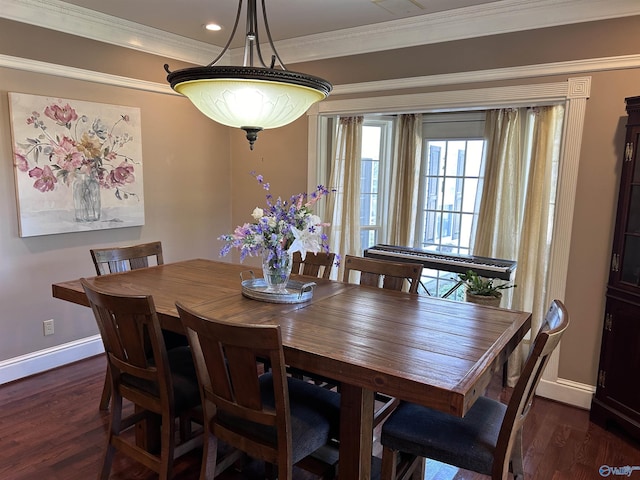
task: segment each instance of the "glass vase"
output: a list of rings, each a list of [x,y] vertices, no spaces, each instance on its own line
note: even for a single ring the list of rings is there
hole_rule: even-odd
[[[273,293],[286,293],[286,288],[292,269],[292,255],[285,251],[281,252],[266,250],[263,251],[263,261],[262,266],[264,279],[266,283],[267,287],[266,291]]]
[[[72,187],[73,198],[75,213],[75,220],[78,222],[88,222],[99,221],[101,214],[101,208],[100,185],[94,175],[79,173],[75,177]]]

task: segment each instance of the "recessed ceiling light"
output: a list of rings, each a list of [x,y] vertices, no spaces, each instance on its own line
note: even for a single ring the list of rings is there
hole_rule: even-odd
[[[212,31],[219,31],[223,28],[219,25],[214,23],[210,23],[205,25],[204,24],[204,28],[207,30]]]

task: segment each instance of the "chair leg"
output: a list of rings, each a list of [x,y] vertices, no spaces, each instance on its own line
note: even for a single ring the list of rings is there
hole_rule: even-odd
[[[381,480],[396,480],[397,470],[398,451],[383,446],[382,462],[381,471]]]
[[[172,478],[173,470],[175,443],[175,436],[176,432],[175,425],[175,421],[172,420],[170,415],[167,414],[162,416],[160,461],[160,465],[159,480],[169,480]]]
[[[382,462],[380,480],[423,480],[425,476],[425,465],[426,459],[409,454],[400,452],[383,446]]]
[[[119,436],[121,431],[122,409],[122,398],[118,395],[114,395],[111,412],[109,429],[106,447],[101,470],[99,477],[100,480],[108,480],[110,473],[115,450],[114,441],[115,437]]]
[[[417,464],[416,465],[413,473],[412,480],[423,480],[425,479],[426,469],[426,459],[422,458],[418,458],[417,460]]]
[[[511,466],[514,478],[514,480],[524,480],[523,455],[522,433],[522,429],[520,429],[515,436],[515,440],[511,456]]]
[[[99,405],[99,410],[108,410],[111,394],[111,380],[110,373],[108,365],[107,368],[103,388]]]
[[[218,441],[215,436],[205,431],[204,435],[203,452],[201,468],[200,480],[213,480],[216,473],[217,455]]]

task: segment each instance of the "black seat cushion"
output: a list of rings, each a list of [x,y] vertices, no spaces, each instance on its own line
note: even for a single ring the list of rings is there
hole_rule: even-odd
[[[484,474],[491,475],[494,453],[500,428],[506,411],[506,405],[485,397],[480,397],[463,418],[457,417],[419,405],[403,402],[391,415],[383,425],[381,435],[381,444],[395,450],[438,461]]]
[[[340,394],[294,378],[287,377],[290,403],[292,439],[292,460],[294,464],[306,457],[327,443],[332,438],[337,438],[339,428]],[[247,436],[254,436],[265,442],[276,445],[276,428],[257,424],[228,415],[220,412],[218,418],[220,423],[246,432]],[[266,373],[260,377],[260,383],[263,406],[275,408],[272,373]]]
[[[181,346],[167,350],[167,355],[172,378],[174,398],[174,405],[177,413],[185,411],[199,405],[201,401],[197,376],[190,348],[187,346]],[[155,396],[159,395],[158,387],[156,383],[138,378],[127,374],[122,374],[122,380],[123,384],[128,384],[135,388],[143,390]]]

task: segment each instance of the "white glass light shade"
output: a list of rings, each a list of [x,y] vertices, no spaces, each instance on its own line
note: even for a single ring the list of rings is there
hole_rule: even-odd
[[[186,81],[175,85],[174,89],[189,98],[194,105],[204,114],[215,121],[228,126],[238,128],[251,127],[264,129],[275,128],[291,123],[305,113],[312,104],[327,97],[323,92],[304,86],[272,81],[235,78],[221,79],[215,78]]]
[[[285,125],[300,117],[312,104],[328,96],[332,88],[330,83],[318,77],[291,71],[270,68],[247,66],[209,66],[188,68],[171,72],[166,64],[165,69],[168,73],[167,79],[173,89],[189,98],[200,111],[210,118],[224,125],[245,129],[252,150],[259,131]]]

